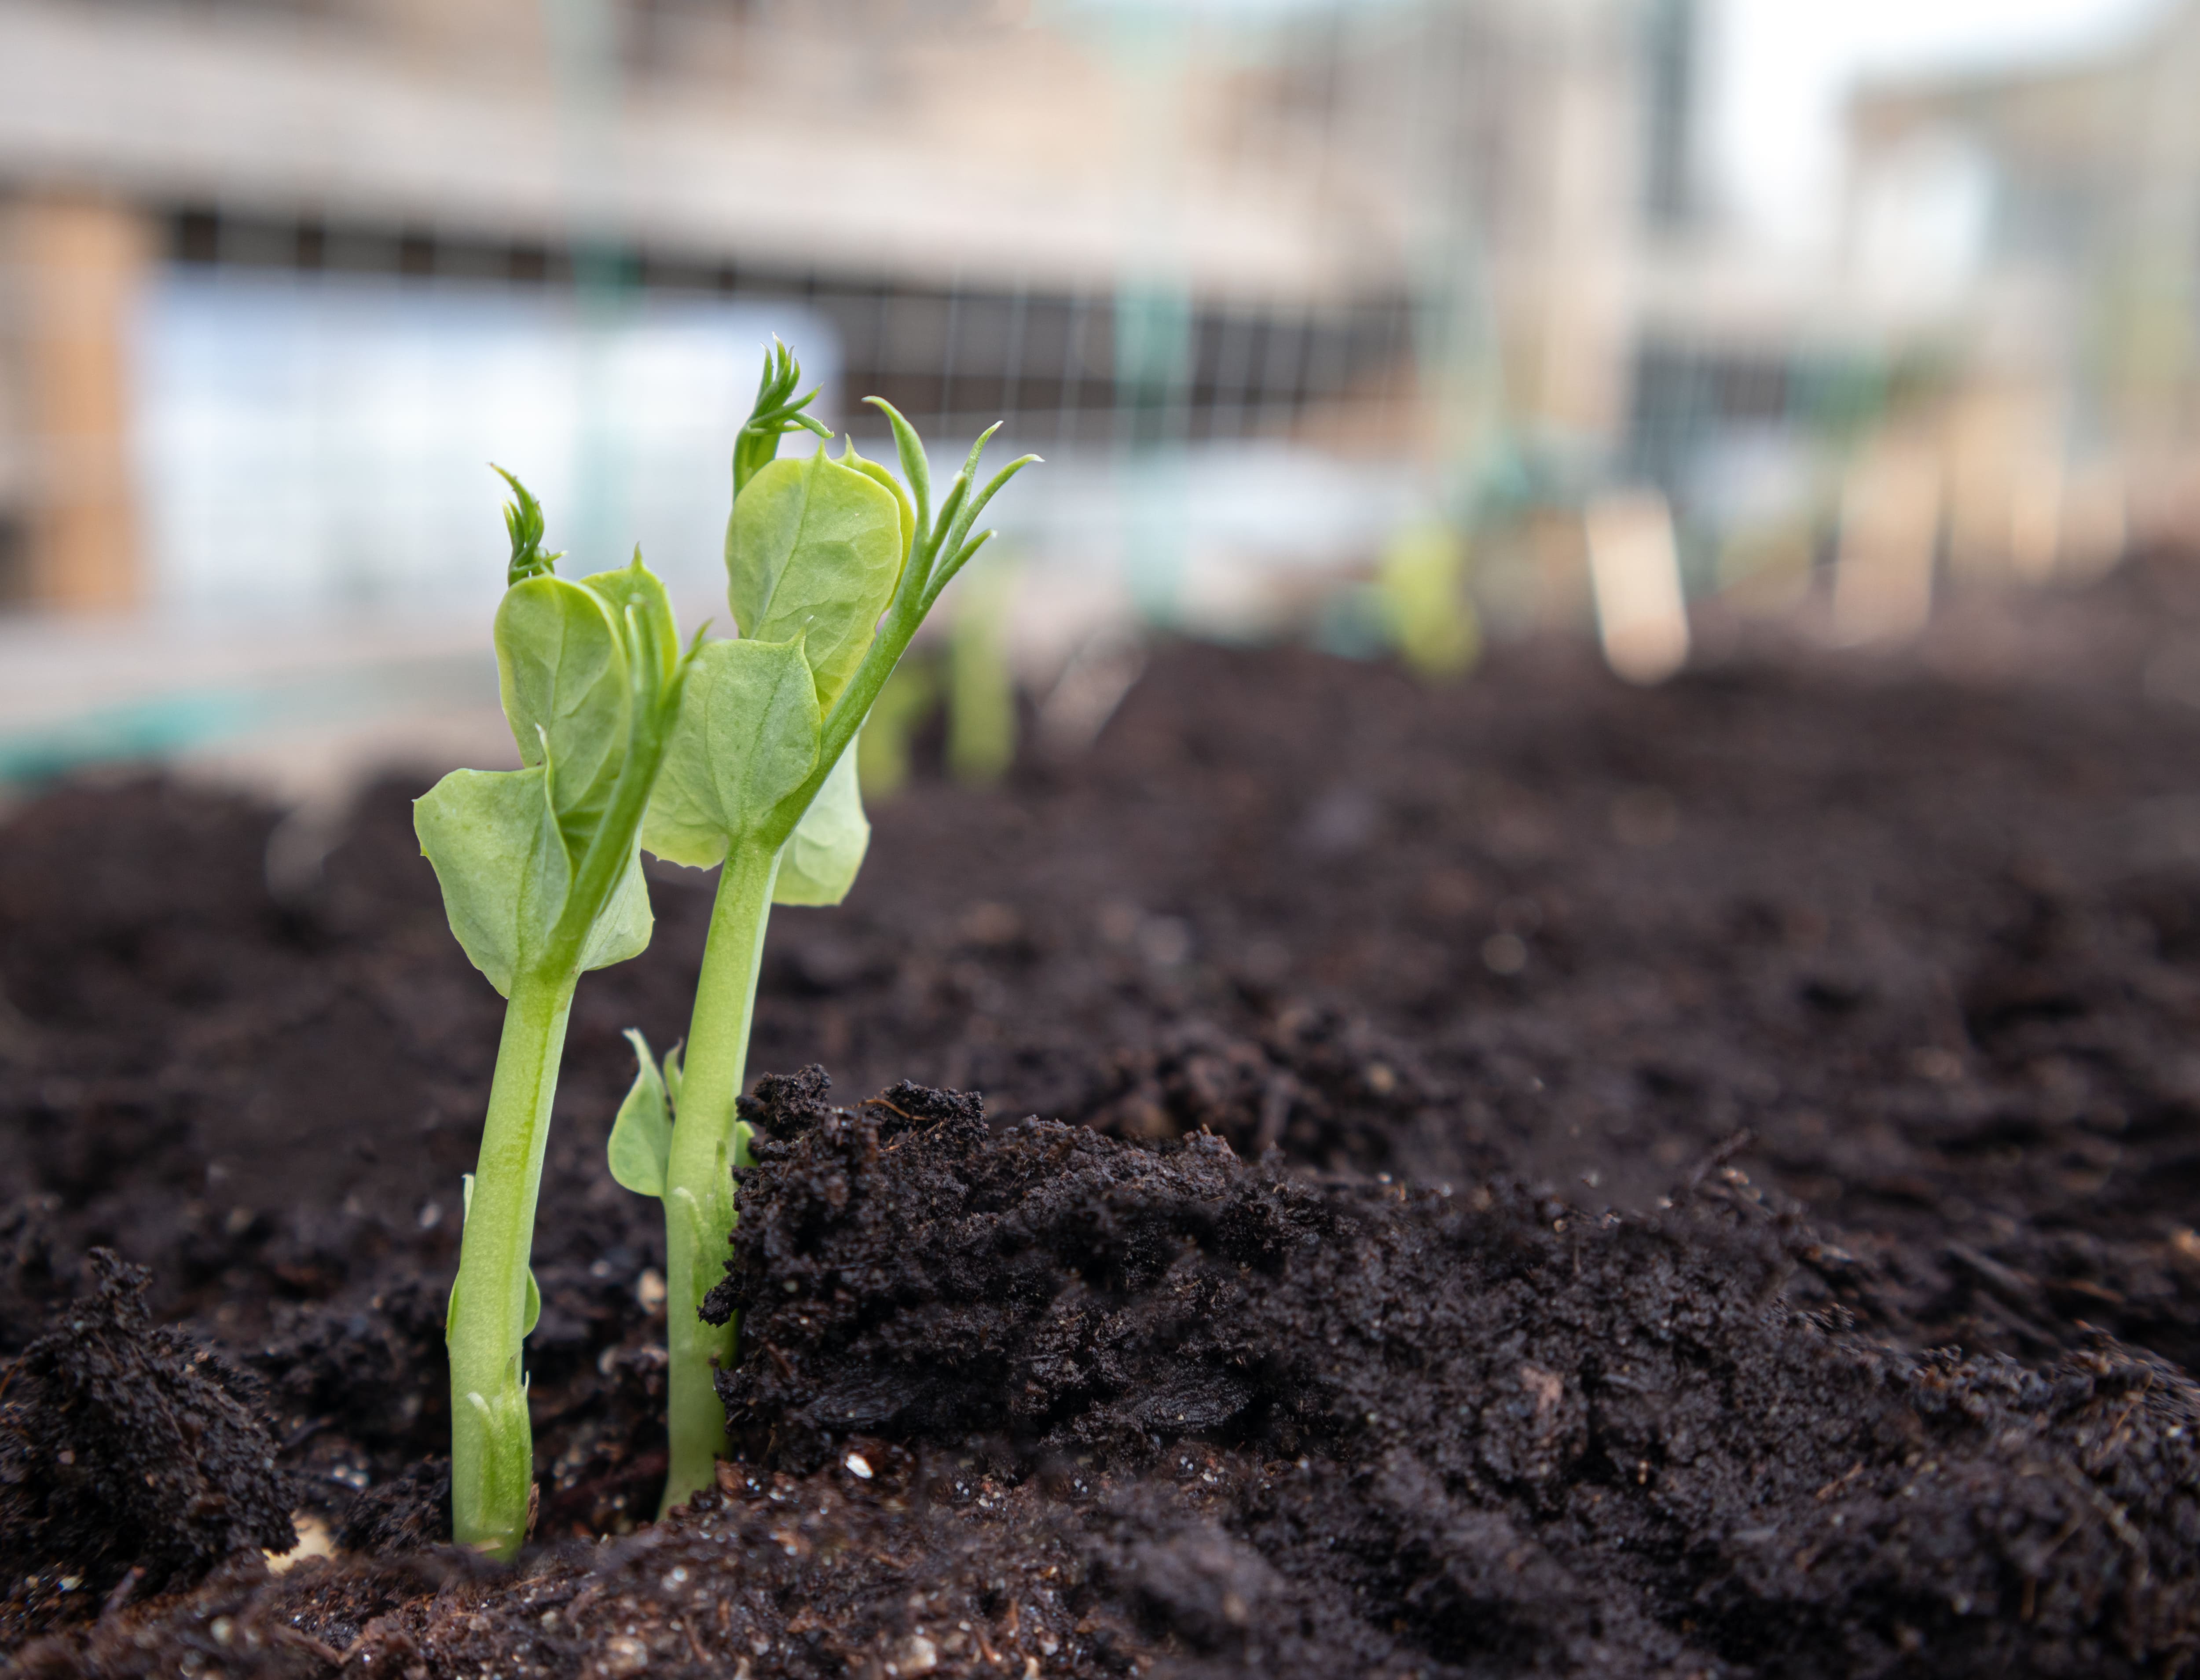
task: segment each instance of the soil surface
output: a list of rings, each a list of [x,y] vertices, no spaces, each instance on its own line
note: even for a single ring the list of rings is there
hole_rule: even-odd
[[[1969,608],[1900,660],[1747,647],[1654,692],[1622,688],[1565,646],[1515,647],[1455,688],[1307,652],[1162,648],[1091,750],[974,791],[926,774],[877,812],[871,861],[846,906],[775,917],[752,1057],[762,1146],[718,1306],[746,1313],[743,1362],[721,1381],[743,1455],[712,1491],[660,1525],[663,1291],[656,1208],[611,1184],[601,1154],[638,1026],[661,1048],[682,1033],[712,881],[659,868],[652,950],[584,981],[574,1014],[536,1244],[544,1313],[529,1346],[541,1499],[535,1546],[508,1571],[448,1548],[442,1313],[502,1005],[452,941],[408,823],[421,773],[369,788],[332,844],[249,800],[145,779],[57,788],[0,829],[0,1660],[28,1674],[1091,1675],[2162,1675],[2189,1666],[2200,1622],[2200,573],[2156,559],[2071,600]],[[308,1543],[271,1573],[295,1511]]]

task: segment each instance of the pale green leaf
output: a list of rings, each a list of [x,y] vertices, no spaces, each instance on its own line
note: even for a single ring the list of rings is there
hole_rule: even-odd
[[[671,679],[680,651],[677,629],[670,598],[661,580],[644,565],[638,548],[632,562],[624,567],[591,575],[580,580],[580,586],[594,594],[606,604],[616,623],[623,623],[629,608],[644,636],[644,644],[655,654],[659,664],[659,684]]]
[[[728,602],[744,638],[769,642],[802,639],[813,672],[821,707],[828,710],[859,665],[897,583],[906,550],[901,505],[894,494],[861,469],[829,460],[822,448],[807,460],[778,460],[762,467],[742,489],[728,524]]]
[[[842,464],[851,467],[886,488],[897,501],[900,516],[900,547],[904,566],[916,536],[916,511],[906,489],[892,471],[881,463],[871,461],[857,454],[851,439],[841,459]],[[899,567],[895,582],[898,582]]]
[[[494,636],[503,705],[524,765],[548,763],[553,776],[552,795],[570,856],[577,858],[608,800],[617,773],[632,705],[627,655],[610,605],[600,591],[549,576],[525,579],[508,589],[496,615]]]
[[[500,994],[509,997],[515,973],[545,957],[570,886],[570,868],[545,796],[545,770],[541,766],[517,772],[453,771],[414,804],[415,832],[437,875],[449,924],[467,955]],[[630,858],[609,900],[591,925],[578,958],[581,969],[596,969],[628,959],[647,947],[653,923],[638,852]]]
[[[635,1194],[660,1197],[664,1195],[669,1162],[672,1123],[666,1086],[641,1033],[630,1029],[626,1033],[638,1057],[638,1073],[617,1112],[608,1144],[609,1167],[614,1180]]]
[[[611,893],[591,925],[581,952],[579,967],[585,971],[610,966],[639,955],[648,945],[653,928],[653,917],[638,847],[629,857]]]
[[[776,804],[803,784],[816,762],[821,720],[817,695],[801,645],[742,640],[714,641],[702,647],[687,676],[674,729],[643,824],[641,845],[658,857],[695,868],[722,862],[733,838],[759,825]]]
[[[415,833],[438,878],[450,927],[471,960],[500,992],[509,997],[515,972],[541,951],[563,908],[570,881],[570,867],[546,796],[546,770],[539,766],[518,771],[491,772],[463,770],[449,773],[414,805]]]
[[[774,892],[775,904],[819,906],[838,904],[853,885],[867,850],[870,828],[862,805],[857,772],[857,754],[852,743],[829,774],[784,847]]]
[[[682,1043],[676,1043],[664,1056],[662,1069],[662,1076],[673,1111],[676,1114],[681,1094],[684,1068]]]

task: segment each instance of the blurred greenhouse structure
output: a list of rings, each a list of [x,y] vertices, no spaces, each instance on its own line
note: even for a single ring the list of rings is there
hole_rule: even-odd
[[[493,457],[540,489],[567,547],[599,561],[635,540],[692,600],[711,595],[726,452],[760,343],[777,331],[827,378],[827,412],[867,445],[884,437],[863,395],[881,395],[950,444],[1004,418],[1006,442],[1049,457],[1006,510],[1033,596],[1068,628],[1111,611],[1243,634],[1306,612],[1328,578],[1370,574],[1399,532],[1457,530],[1490,629],[1583,623],[1604,577],[1589,534],[1625,524],[1688,588],[1777,605],[1817,593],[1857,637],[1913,629],[1939,575],[2044,577],[2183,527],[2200,255],[2200,0],[2165,8],[2147,35],[2093,63],[1862,89],[1851,107],[1852,173],[1838,260],[1777,262],[1737,242],[1703,186],[1702,44],[1711,0],[0,0],[0,600],[15,609],[149,610],[184,623],[262,614],[476,618],[495,590]]]

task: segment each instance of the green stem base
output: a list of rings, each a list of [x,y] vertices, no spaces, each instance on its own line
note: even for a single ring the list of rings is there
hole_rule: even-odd
[[[451,1373],[453,1536],[459,1544],[508,1560],[525,1540],[532,1486],[531,1439],[522,1355],[532,1232],[556,1082],[575,986],[573,978],[523,975],[515,979],[507,1006],[447,1326]]]
[[[715,1482],[717,1460],[728,1451],[724,1413],[712,1379],[717,1369],[732,1366],[737,1345],[737,1323],[712,1326],[698,1316],[702,1299],[721,1278],[735,1215],[732,1168],[748,1164],[745,1128],[736,1119],[763,948],[780,861],[780,848],[736,844],[723,866],[697,991],[671,1143],[665,1190],[669,1375],[668,1415],[670,1462],[660,1515]]]

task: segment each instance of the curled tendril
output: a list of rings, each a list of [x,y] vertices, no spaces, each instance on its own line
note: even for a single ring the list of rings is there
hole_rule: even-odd
[[[1001,428],[998,422],[980,435],[934,514],[931,503],[931,479],[927,455],[912,425],[886,400],[872,395],[863,400],[886,416],[893,432],[904,473],[915,497],[916,529],[911,564],[920,618],[930,609],[950,581],[995,533],[990,530],[970,536],[976,517],[1003,485],[1025,466],[1042,461],[1037,454],[1025,454],[1000,469],[974,495],[972,489],[985,446]]]
[[[511,486],[518,500],[504,504],[503,513],[511,543],[511,553],[507,569],[507,587],[530,577],[551,575],[562,552],[543,553],[542,545],[546,521],[539,501],[514,475],[491,462],[492,468]]]
[[[780,436],[799,429],[829,440],[830,430],[805,410],[822,387],[813,387],[808,393],[797,395],[802,376],[799,360],[785,343],[775,337],[772,349],[767,352],[752,414],[737,437],[734,461],[735,495],[752,475],[775,456]]]

